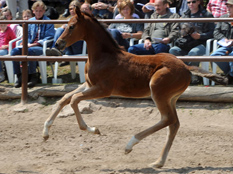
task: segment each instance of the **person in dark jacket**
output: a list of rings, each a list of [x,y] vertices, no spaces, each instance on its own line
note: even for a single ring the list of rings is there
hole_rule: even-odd
[[[170,49],[169,52],[170,53],[176,56],[181,56],[185,55],[192,56],[201,56],[205,54],[206,53],[206,49],[205,44],[207,40],[213,38],[213,34],[215,26],[213,22],[191,22],[189,23],[188,23],[193,30],[192,32],[188,33],[188,35],[184,37],[185,36],[180,36],[180,38],[175,42],[175,46]],[[213,18],[213,15],[205,9],[200,5],[200,0],[187,0],[188,5],[189,9],[180,17],[183,18]],[[200,83],[198,77],[196,76],[192,76],[192,82],[190,83],[195,84]],[[184,62],[188,65],[193,66],[199,66],[199,62]],[[180,26],[182,30],[182,27],[183,23],[181,23]]]

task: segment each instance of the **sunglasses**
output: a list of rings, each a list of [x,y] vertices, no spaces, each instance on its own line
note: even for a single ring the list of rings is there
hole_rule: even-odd
[[[191,4],[189,3],[195,4],[197,2],[195,0],[193,1],[188,1],[187,4]]]

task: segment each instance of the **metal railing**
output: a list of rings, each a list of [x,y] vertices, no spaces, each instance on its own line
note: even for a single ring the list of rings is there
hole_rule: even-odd
[[[22,24],[23,30],[23,41],[22,56],[0,56],[0,60],[15,61],[22,61],[22,90],[21,103],[26,103],[28,94],[27,89],[28,71],[27,62],[30,61],[82,61],[86,61],[88,57],[89,56],[70,56],[66,57],[60,56],[53,56],[49,57],[45,56],[28,56],[28,42],[28,24],[64,24],[68,22],[68,20],[33,20],[35,21],[29,20],[31,21],[25,20],[2,20],[4,21],[0,21],[0,24],[7,24],[11,23],[16,24]],[[152,22],[156,23],[167,22],[167,23],[174,22],[182,23],[183,22],[233,22],[233,18],[178,18],[176,19],[105,19],[99,20],[100,22],[109,23],[152,23]],[[231,56],[223,56],[225,57],[217,56],[176,56],[180,59],[184,61],[193,61],[191,62],[198,61],[196,62],[203,61],[218,62],[222,61],[226,62],[233,61],[233,57]]]

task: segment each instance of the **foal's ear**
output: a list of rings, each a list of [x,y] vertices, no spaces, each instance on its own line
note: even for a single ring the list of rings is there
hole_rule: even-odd
[[[82,17],[81,13],[80,8],[76,6],[75,9],[76,7],[76,13],[78,17],[78,18]]]

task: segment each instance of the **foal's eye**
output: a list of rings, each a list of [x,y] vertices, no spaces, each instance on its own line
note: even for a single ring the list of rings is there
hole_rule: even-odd
[[[71,29],[71,30],[75,28],[74,27],[73,25],[68,28]]]

